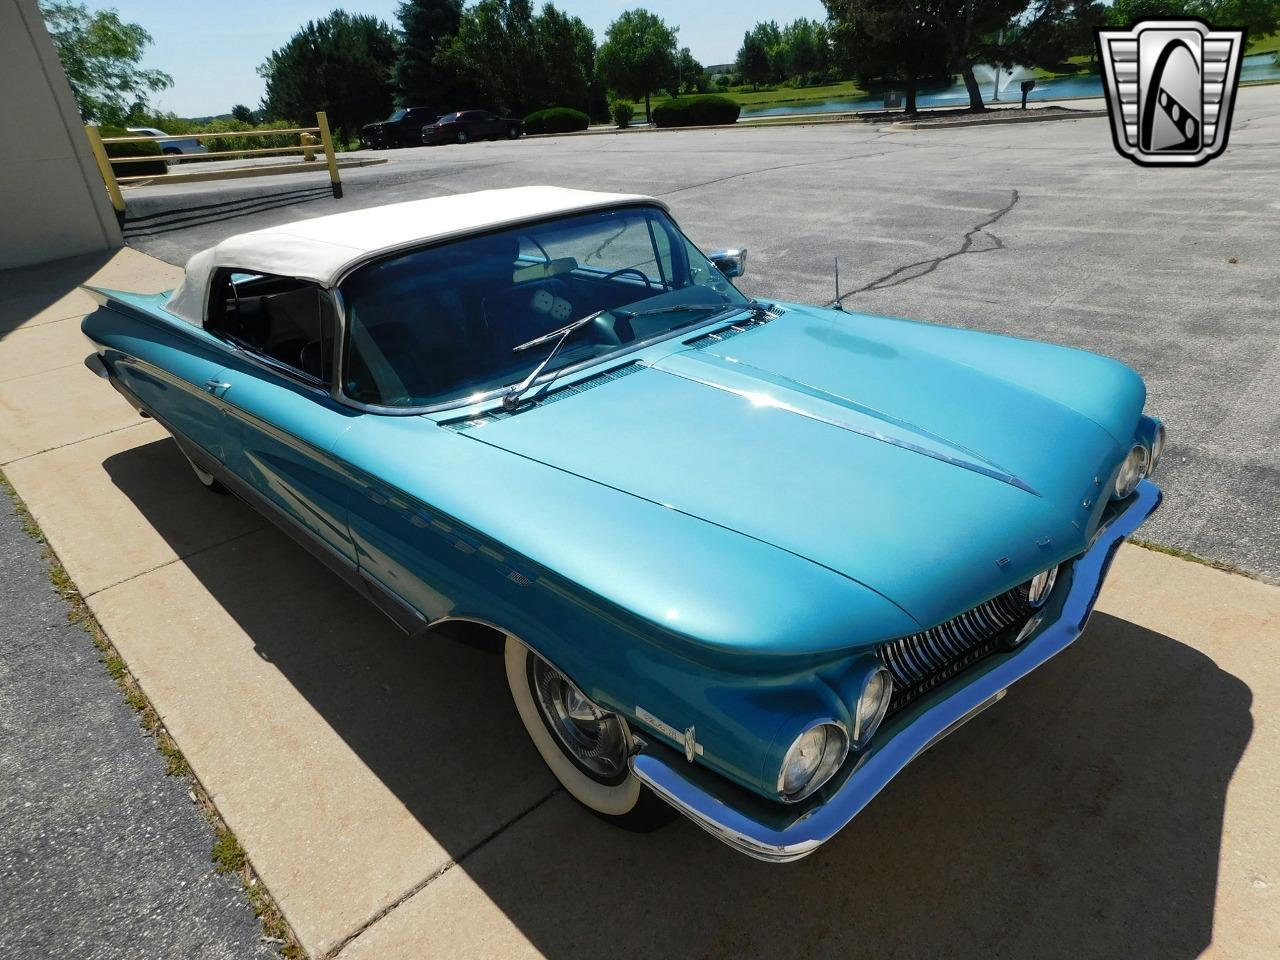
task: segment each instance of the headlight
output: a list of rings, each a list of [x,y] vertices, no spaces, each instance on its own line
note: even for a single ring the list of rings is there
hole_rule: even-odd
[[[809,727],[800,734],[787,752],[782,763],[777,785],[778,792],[783,801],[794,802],[804,799],[825,783],[840,766],[848,752],[849,741],[843,727],[835,722],[823,721]]]
[[[1134,444],[1125,459],[1116,478],[1113,496],[1117,499],[1124,499],[1132,493],[1146,474],[1148,467],[1150,455],[1146,447],[1141,444]]]
[[[1034,609],[1043,605],[1051,592],[1056,581],[1058,567],[1056,565],[1034,576],[1029,584],[1027,601]]]
[[[1150,475],[1155,469],[1158,463],[1164,448],[1166,436],[1165,428],[1162,422],[1157,421],[1156,429],[1152,441],[1149,464],[1147,470],[1147,475]]]
[[[892,679],[887,669],[880,665],[867,677],[855,708],[853,740],[855,746],[860,747],[866,744],[880,724],[888,708],[892,694]]]

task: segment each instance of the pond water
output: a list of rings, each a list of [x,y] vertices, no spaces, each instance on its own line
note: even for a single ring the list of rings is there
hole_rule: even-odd
[[[777,104],[755,109],[744,106],[742,117],[762,117],[831,112],[845,112],[883,108],[883,95],[867,95],[845,99],[787,104]],[[1077,97],[1099,97],[1103,95],[1100,75],[1091,74],[1069,77],[1040,80],[1028,97],[1028,102]],[[1244,57],[1241,69],[1241,81],[1280,80],[1280,71],[1273,54],[1260,54]],[[968,95],[962,82],[949,87],[920,90],[916,104],[921,108],[967,104]],[[1020,92],[1016,83],[1004,91],[1000,102],[1020,102]],[[991,83],[981,84],[985,101],[991,104]]]

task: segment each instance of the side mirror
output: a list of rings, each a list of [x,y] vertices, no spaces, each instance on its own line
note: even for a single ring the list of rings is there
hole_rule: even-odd
[[[707,257],[727,279],[731,279],[743,276],[746,272],[747,252],[746,248],[731,248],[711,252]]]

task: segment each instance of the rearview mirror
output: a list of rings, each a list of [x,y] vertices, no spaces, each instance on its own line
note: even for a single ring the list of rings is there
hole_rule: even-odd
[[[747,250],[743,248],[730,248],[711,252],[707,257],[727,279],[732,279],[745,275],[747,259]]]

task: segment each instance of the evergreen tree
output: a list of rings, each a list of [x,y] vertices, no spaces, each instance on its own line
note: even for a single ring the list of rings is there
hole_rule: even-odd
[[[402,38],[393,73],[396,95],[404,106],[432,106],[442,111],[458,106],[454,101],[458,92],[454,77],[435,63],[437,52],[457,33],[462,15],[462,0],[408,0],[400,4],[397,12],[401,27]]]
[[[596,50],[594,33],[580,18],[564,13],[548,2],[534,19],[533,27],[543,85],[543,106],[568,106],[588,112],[595,75]]]
[[[321,20],[309,22],[282,47],[272,52],[257,70],[267,83],[262,111],[268,116],[304,124],[319,110],[327,111],[331,125],[344,141],[352,139],[361,125],[389,114],[392,104],[391,71],[397,55],[395,35],[386,23],[371,15],[352,15],[338,9]]]

